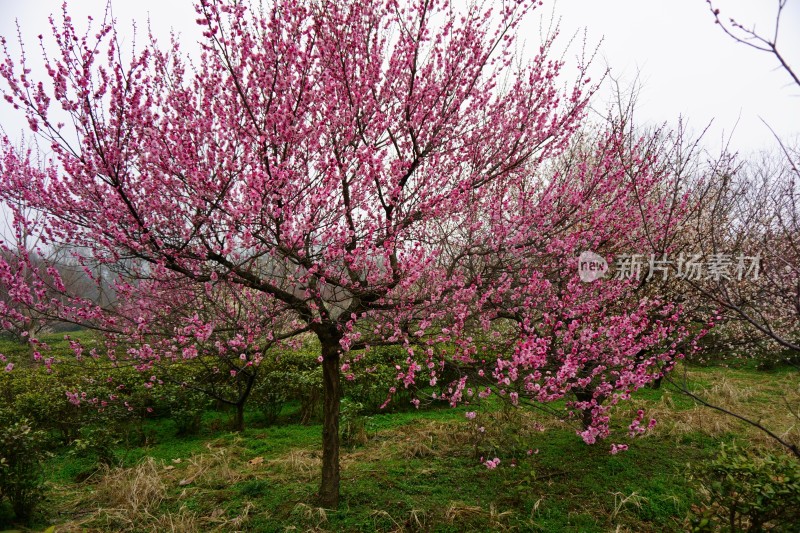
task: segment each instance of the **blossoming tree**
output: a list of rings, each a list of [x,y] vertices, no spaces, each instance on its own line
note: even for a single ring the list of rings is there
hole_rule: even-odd
[[[517,58],[515,34],[520,22],[538,3],[528,0],[456,7],[442,0],[274,1],[255,11],[233,0],[200,0],[195,7],[204,36],[198,61],[185,60],[178,40],[165,47],[154,42],[125,61],[112,20],[81,36],[65,10],[63,24],[52,27],[59,54],[45,59],[49,83],[33,81],[27,66],[6,55],[0,74],[5,80],[4,98],[27,117],[30,128],[51,151],[53,157],[41,167],[4,139],[0,201],[41,213],[35,224],[20,214],[15,223],[42,236],[43,246],[68,244],[87,271],[116,274],[114,305],[92,305],[78,296],[51,302],[35,297],[36,283],[22,283],[3,259],[0,282],[22,300],[60,317],[131,338],[146,334],[164,312],[179,322],[175,342],[159,350],[192,358],[192,339],[202,342],[231,318],[243,329],[242,353],[303,334],[319,339],[324,391],[321,505],[336,507],[339,495],[338,431],[341,365],[352,351],[380,344],[405,344],[410,358],[398,377],[408,385],[421,373],[436,378],[437,345],[455,346],[453,358],[470,359],[478,348],[467,330],[510,318],[517,326],[512,359],[496,364],[496,381],[501,385],[518,373],[530,398],[549,401],[576,387],[594,391],[576,407],[587,412],[585,440],[604,435],[602,399],[624,397],[632,386],[646,382],[650,363],[635,357],[643,348],[662,344],[671,330],[665,321],[644,320],[642,309],[666,304],[635,301],[634,308],[605,312],[631,284],[616,283],[582,286],[576,279],[574,252],[630,231],[637,238],[638,221],[657,215],[658,200],[636,205],[631,191],[657,191],[661,176],[648,172],[647,155],[624,161],[613,157],[621,139],[613,131],[566,171],[550,164],[582,125],[592,87],[583,63],[571,85],[559,82],[563,63],[548,57],[554,41],[548,36],[527,62]],[[226,312],[218,323],[214,313],[170,312],[190,305],[193,290],[247,301],[247,313]],[[128,354],[144,360],[164,356],[148,347]],[[5,249],[25,261],[25,251],[6,242]],[[464,384],[455,383],[451,401],[457,401]],[[668,346],[656,357],[672,357]],[[611,371],[613,379],[594,379]]]

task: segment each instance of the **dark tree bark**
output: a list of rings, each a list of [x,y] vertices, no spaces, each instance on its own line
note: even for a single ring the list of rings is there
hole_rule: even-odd
[[[244,409],[245,405],[243,401],[235,405],[235,411],[232,430],[236,432],[242,432],[244,429]]]
[[[322,478],[319,494],[320,505],[325,508],[333,509],[338,508],[340,479],[339,450],[339,422],[341,391],[340,376],[340,349],[337,337],[319,337],[322,344],[323,370],[323,445]]]
[[[587,429],[591,426],[592,420],[592,409],[581,409],[581,419],[582,427],[585,431]],[[593,398],[593,391],[589,390],[578,390],[574,392],[577,400],[580,402],[590,402]]]

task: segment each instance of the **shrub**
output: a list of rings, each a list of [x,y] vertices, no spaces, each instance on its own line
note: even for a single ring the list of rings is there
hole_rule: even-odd
[[[82,367],[54,366],[52,372],[41,366],[0,376],[0,393],[7,407],[29,420],[33,427],[55,435],[65,445],[80,437],[80,428],[88,426],[113,427],[118,434],[127,434],[132,426],[139,426],[149,404],[149,392],[145,389],[141,375],[133,369],[115,369],[111,371],[100,371],[87,361]],[[78,402],[72,403],[67,394],[77,394]]]
[[[200,431],[203,413],[210,407],[211,401],[206,395],[199,391],[194,390],[181,386],[170,386],[163,391],[163,397],[169,406],[170,419],[175,423],[177,435],[180,436],[195,435]]]
[[[723,447],[718,456],[709,463],[696,469],[692,476],[703,498],[701,505],[695,507],[695,511],[689,518],[693,531],[698,532],[716,531],[723,528],[727,530],[757,532],[767,530],[791,531],[800,532],[800,462],[786,454],[772,454],[758,455],[751,451],[743,451],[734,446],[729,448]]]
[[[251,393],[250,403],[261,412],[267,424],[271,425],[276,422],[286,401],[286,394],[280,390],[272,390],[273,388],[267,380],[259,380]]]
[[[116,462],[116,457],[114,450],[122,440],[117,434],[112,427],[107,426],[81,427],[80,436],[72,442],[72,448],[69,453],[79,457],[89,457],[94,456],[99,464],[109,466],[113,466]]]
[[[17,518],[22,521],[29,520],[36,506],[44,495],[42,464],[44,458],[43,443],[45,439],[44,432],[33,429],[30,422],[24,418],[19,418],[9,409],[0,409],[0,497],[9,501]]]
[[[300,423],[307,424],[319,417],[322,397],[322,368],[317,359],[319,350],[313,344],[296,351],[288,350],[279,352],[274,355],[274,359],[261,363],[259,381],[256,386],[254,402],[262,407],[262,412],[265,405],[269,409],[277,409],[277,404],[282,397],[284,401],[298,401],[300,408]],[[272,393],[276,396],[269,398]]]
[[[14,410],[16,414],[27,419],[34,428],[56,433],[63,443],[70,443],[77,435],[81,416],[80,409],[68,401],[65,391],[76,388],[74,376],[64,376],[56,372],[48,373],[42,367],[4,375],[0,386],[3,390],[3,398],[7,407]]]
[[[401,407],[410,406],[410,400],[415,397],[416,389],[415,385],[405,388],[402,383],[397,380],[398,371],[396,365],[405,366],[408,355],[402,346],[386,346],[384,347],[374,347],[368,351],[356,352],[342,361],[349,368],[344,374],[342,382],[344,396],[356,403],[361,404],[363,413],[380,413],[393,387],[396,391],[392,396],[392,402],[387,406],[391,409]]]
[[[363,405],[346,398],[342,400],[340,407],[340,436],[342,444],[349,446],[361,445],[366,443],[368,439],[366,428],[368,417],[363,415]]]

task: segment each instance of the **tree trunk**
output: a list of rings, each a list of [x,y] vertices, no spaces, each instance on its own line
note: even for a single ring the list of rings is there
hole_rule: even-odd
[[[592,414],[592,409],[581,409],[581,423],[584,430],[588,429],[591,425],[593,419]],[[593,398],[593,392],[586,390],[576,390],[575,393],[576,399],[581,402],[590,402]]]
[[[244,409],[249,397],[255,382],[256,374],[248,371],[245,375],[247,382],[244,391],[241,392],[239,396],[238,402],[235,406],[236,410],[233,426],[233,431],[238,432],[244,431]]]
[[[589,402],[595,399],[597,407],[598,406],[602,405],[606,397],[601,395],[595,398],[593,389],[582,389],[574,392],[577,400],[581,402]],[[581,409],[581,422],[584,430],[588,429],[591,425],[593,421],[592,409]]]
[[[660,389],[662,383],[663,377],[664,376],[662,376],[653,380],[649,385],[651,389]]]
[[[339,417],[341,390],[340,385],[339,350],[338,341],[320,339],[322,343],[323,371],[323,387],[324,391],[323,404],[323,443],[322,478],[319,493],[319,500],[322,507],[330,509],[337,509],[339,500],[340,471],[339,464]]]
[[[238,432],[242,432],[244,429],[244,403],[240,403],[235,406],[235,411],[233,423],[233,431]]]

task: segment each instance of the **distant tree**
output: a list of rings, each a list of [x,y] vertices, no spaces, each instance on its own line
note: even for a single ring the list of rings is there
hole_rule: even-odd
[[[703,275],[685,278],[681,284],[688,298],[705,301],[710,319],[723,325],[718,332],[723,350],[729,352],[749,352],[755,349],[773,352],[768,358],[776,362],[797,364],[800,352],[800,152],[795,143],[788,142],[775,135],[779,152],[762,154],[743,161],[734,156],[724,155],[717,160],[707,174],[705,187],[696,189],[698,210],[693,215],[697,251],[703,256]],[[800,82],[792,65],[777,44],[787,0],[778,0],[774,20],[769,33],[763,33],[731,17],[725,18],[712,1],[707,1],[716,22],[728,36],[739,43],[772,55],[797,88]],[[763,431],[797,457],[800,457],[800,444],[771,429],[768,421],[748,417],[713,404],[677,383],[688,394],[707,406],[727,413]],[[785,399],[789,412],[800,421],[800,407]]]
[[[262,363],[271,363],[278,348],[292,347],[302,340],[300,334],[308,328],[294,316],[274,314],[274,309],[283,309],[261,292],[221,283],[198,284],[188,281],[172,280],[168,283],[150,280],[140,280],[135,289],[121,292],[117,315],[137,318],[137,323],[123,322],[106,338],[127,355],[119,360],[122,364],[134,363],[140,371],[151,377],[149,387],[164,381],[234,408],[233,430],[244,430],[244,410],[260,378]]]
[[[729,283],[725,280],[710,287],[705,286],[701,289],[725,309],[750,325],[759,335],[767,337],[784,349],[800,352],[800,147],[776,137],[780,154],[763,154],[761,159],[745,163],[738,173],[731,172],[720,189],[714,207],[716,217],[710,225],[710,244],[714,253],[724,246],[759,257],[761,267],[755,283]],[[731,17],[726,20],[712,2],[707,1],[717,24],[736,42],[771,55],[793,82],[796,88],[800,88],[800,81],[792,65],[778,45],[782,19],[788,0],[778,0],[771,33],[763,33]]]

